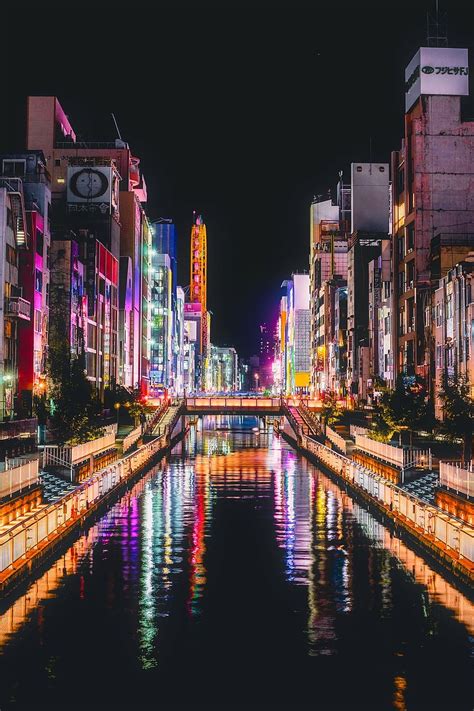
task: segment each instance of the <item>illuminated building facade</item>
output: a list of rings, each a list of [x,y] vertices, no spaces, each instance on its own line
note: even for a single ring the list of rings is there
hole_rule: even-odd
[[[279,349],[281,356],[281,386],[284,394],[305,393],[309,392],[310,376],[310,315],[309,300],[310,278],[308,274],[293,274],[292,279],[284,281],[282,287],[285,291],[280,306],[280,342]]]
[[[448,271],[446,275],[439,281],[439,285],[434,293],[433,322],[435,369],[435,416],[439,419],[443,419],[442,401],[439,396],[445,374],[451,379],[459,377],[465,378],[470,388],[470,396],[474,399],[474,250],[467,258]]]
[[[238,358],[235,348],[229,347],[219,347],[211,344],[211,390],[217,392],[235,392],[239,389],[238,382]]]
[[[18,398],[18,323],[22,320],[31,321],[31,303],[22,298],[19,280],[19,253],[28,247],[27,236],[27,224],[22,181],[18,178],[6,178],[0,177],[0,303],[5,305],[0,311],[0,416],[4,419],[13,419]]]
[[[39,150],[26,153],[9,155],[2,158],[2,176],[18,177],[22,182],[27,223],[28,241],[28,249],[19,250],[19,282],[21,286],[21,297],[18,302],[22,307],[23,317],[18,317],[18,398],[16,407],[19,417],[32,417],[33,396],[45,393],[46,365],[48,347],[50,282],[49,275],[50,249],[50,219],[51,197],[49,173],[46,169],[44,156]],[[29,302],[31,306],[30,318],[25,318],[27,309],[23,301]]]
[[[432,312],[434,292],[442,278],[474,248],[474,204],[472,198],[472,158],[474,150],[474,122],[464,120],[461,99],[469,93],[468,50],[445,47],[421,47],[405,70],[406,94],[404,133],[400,150],[392,153],[392,216],[394,291],[393,327],[395,372],[410,376],[421,376],[432,393],[436,375]],[[450,71],[428,71],[437,67],[446,68]]]
[[[325,332],[330,320],[327,311],[329,303],[328,294],[325,298],[326,283],[339,282],[347,278],[347,232],[350,216],[350,187],[344,184],[341,179],[338,185],[336,202],[314,198],[310,208],[310,385],[311,393],[316,396],[328,388],[329,378],[329,342]]]
[[[118,314],[119,308],[119,285],[114,273],[104,274],[104,282],[110,281],[110,294],[103,294],[111,302],[110,318],[105,314],[99,325],[104,367],[87,373],[90,379],[100,384],[99,393],[118,382],[146,393],[148,382],[150,337],[149,304],[149,266],[151,233],[143,206],[147,198],[145,181],[140,172],[139,159],[132,156],[128,144],[121,139],[110,141],[78,141],[73,128],[56,96],[28,97],[27,112],[27,149],[43,151],[51,178],[51,188],[53,208],[52,239],[61,239],[70,231],[74,232],[86,270],[86,292],[93,290],[95,278],[92,273],[102,269],[100,263],[92,267],[93,255],[98,253],[93,244],[94,240],[102,244],[118,263],[120,257],[129,257],[131,266],[131,307],[126,318],[120,318],[120,326],[128,332],[119,332]],[[130,290],[129,279],[124,279],[120,285],[127,293],[121,293],[121,304],[127,303]],[[90,292],[88,298],[89,320],[94,309]],[[119,363],[119,341],[123,360]],[[92,365],[93,359],[89,356],[88,361]],[[77,347],[71,344],[71,352]]]
[[[172,340],[173,320],[172,297],[172,275],[169,256],[165,254],[161,254],[153,247],[152,254],[151,308],[152,314],[150,372],[150,385],[153,393],[163,390],[168,391],[171,385],[172,365]]]
[[[210,375],[211,371],[209,358],[210,352],[210,314],[207,310],[207,240],[206,225],[202,222],[202,217],[199,215],[194,218],[194,223],[191,230],[190,279],[190,289],[189,300],[192,307],[193,319],[199,322],[196,344],[196,355],[200,361],[196,365],[196,375],[199,380],[198,389],[206,390],[210,383]]]
[[[173,381],[173,388],[176,395],[183,395],[184,391],[184,309],[185,297],[183,288],[177,285],[176,292],[176,298],[173,322],[173,361],[172,365]]]

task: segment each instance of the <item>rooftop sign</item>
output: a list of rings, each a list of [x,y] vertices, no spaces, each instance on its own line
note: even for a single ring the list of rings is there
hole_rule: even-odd
[[[405,110],[409,110],[421,95],[438,95],[461,96],[469,94],[469,84],[468,49],[437,47],[421,47],[417,52],[405,70]]]

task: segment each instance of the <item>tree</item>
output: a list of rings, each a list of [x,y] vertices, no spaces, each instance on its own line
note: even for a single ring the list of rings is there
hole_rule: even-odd
[[[380,401],[380,415],[386,426],[394,432],[400,433],[404,430],[410,431],[410,446],[412,443],[413,431],[419,429],[423,421],[424,428],[431,425],[428,417],[429,411],[426,400],[426,394],[422,379],[417,376],[409,381],[402,376],[398,376],[394,391],[386,390],[382,395]]]
[[[393,435],[394,430],[392,428],[384,419],[380,406],[376,406],[369,430],[371,439],[386,443],[390,441]]]
[[[60,443],[70,442],[76,444],[93,439],[101,435],[104,431],[99,427],[95,426],[94,422],[99,412],[99,402],[91,384],[86,375],[84,349],[80,333],[78,347],[79,355],[71,356],[66,320],[64,316],[61,299],[59,298],[53,302],[50,314],[51,326],[51,333],[48,357],[49,396],[50,400],[50,423],[56,439]]]
[[[443,420],[441,426],[441,428],[451,441],[463,438],[463,461],[470,461],[472,458],[472,444],[474,409],[474,403],[470,395],[470,389],[469,382],[465,376],[450,376],[444,371],[441,388],[439,395],[442,401]]]
[[[337,406],[337,402],[334,396],[328,394],[325,396],[321,411],[321,420],[325,426],[329,426],[334,423],[339,419],[339,415]]]

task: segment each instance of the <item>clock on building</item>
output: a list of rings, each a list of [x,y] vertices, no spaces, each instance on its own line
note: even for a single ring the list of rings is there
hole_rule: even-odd
[[[92,168],[84,168],[72,174],[70,178],[69,187],[70,192],[79,199],[92,200],[96,200],[107,193],[109,186],[108,176],[99,170]]]

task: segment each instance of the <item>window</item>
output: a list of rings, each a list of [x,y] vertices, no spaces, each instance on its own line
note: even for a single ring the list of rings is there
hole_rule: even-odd
[[[397,179],[397,194],[399,198],[402,194],[404,190],[405,184],[405,172],[403,168],[400,168],[398,172]]]
[[[37,254],[43,256],[44,238],[43,234],[38,230],[36,230],[36,250]]]
[[[42,321],[41,316],[41,311],[37,309],[35,309],[34,314],[34,328],[35,332],[40,333],[41,333],[42,328],[41,321]]]
[[[55,159],[55,167],[60,167],[61,165],[61,160],[59,159]]]
[[[35,287],[36,291],[40,292],[42,291],[43,277],[42,272],[36,268],[35,273]]]
[[[452,318],[453,314],[452,305],[452,294],[448,294],[446,302],[446,319]]]
[[[10,245],[8,243],[6,246],[6,261],[10,264],[14,266],[18,265],[17,264],[17,257],[15,249]]]
[[[49,306],[50,298],[50,287],[49,283],[46,283],[45,294],[45,300],[46,306]]]
[[[406,229],[406,247],[407,253],[413,250],[414,248],[415,233],[414,224],[412,223],[412,224],[408,225]]]
[[[11,177],[21,177],[25,175],[26,160],[22,159],[15,160],[3,160],[3,175]]]

